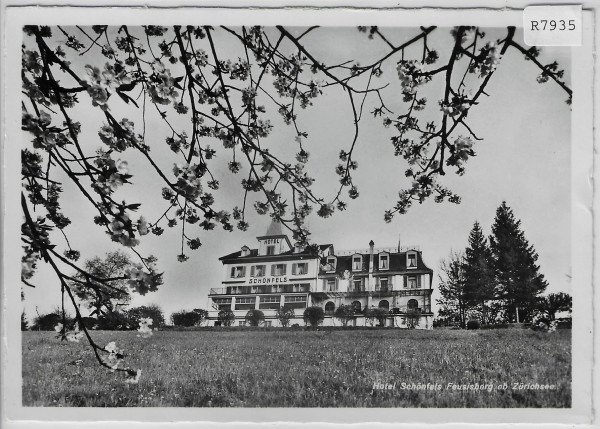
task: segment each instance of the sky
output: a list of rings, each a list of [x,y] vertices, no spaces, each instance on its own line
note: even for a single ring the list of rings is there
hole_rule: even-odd
[[[439,297],[437,290],[440,261],[453,250],[463,250],[474,221],[480,222],[485,234],[489,236],[497,207],[504,201],[511,207],[527,238],[539,254],[540,271],[549,283],[547,292],[570,291],[571,131],[570,111],[564,91],[552,82],[538,84],[535,79],[540,70],[511,48],[502,59],[480,102],[469,114],[469,125],[482,140],[475,144],[476,156],[468,161],[466,175],[460,177],[449,171],[441,182],[462,197],[461,204],[427,202],[413,205],[407,214],[395,217],[388,225],[383,220],[384,211],[395,204],[399,190],[411,185],[404,175],[408,163],[395,155],[390,139],[394,130],[384,128],[380,119],[368,115],[375,105],[373,98],[366,101],[354,158],[360,166],[353,177],[361,196],[355,200],[344,199],[349,208],[326,219],[311,214],[308,223],[313,243],[334,243],[336,249],[366,248],[372,239],[376,246],[420,245],[425,263],[434,270],[433,300]],[[224,272],[219,257],[240,249],[242,245],[257,246],[256,237],[264,234],[270,222],[270,217],[257,215],[251,208],[246,215],[251,227],[246,231],[225,232],[221,229],[205,232],[196,227],[202,246],[197,250],[186,250],[189,260],[183,263],[176,261],[181,248],[179,226],[159,236],[143,236],[138,251],[157,256],[159,270],[164,271],[164,283],[157,292],[133,297],[131,306],[158,303],[167,315],[180,309],[207,308],[207,294],[211,287],[219,287]],[[348,148],[353,136],[353,122],[346,95],[339,91],[328,91],[298,116],[302,129],[310,134],[304,146],[311,155],[307,170],[316,179],[313,190],[329,199],[338,191],[335,168],[339,151]],[[333,62],[359,58],[364,65],[385,51],[384,42],[369,39],[354,28],[320,28],[306,37],[306,44],[316,57]],[[62,208],[74,223],[66,229],[72,247],[81,251],[81,261],[120,248],[91,220],[95,214],[77,192],[65,185]],[[153,222],[165,207],[159,195],[162,185],[143,159],[125,154],[133,175],[132,184],[117,191],[118,198],[142,203],[140,213]],[[61,302],[60,287],[52,271],[42,265],[32,280],[35,290],[24,285],[26,314],[29,319],[50,311]],[[230,159],[230,153],[212,143],[218,151],[214,169],[222,185],[220,191],[214,193],[219,207],[229,209],[242,203],[240,183],[247,170],[233,176],[224,167]],[[164,143],[167,132],[163,123],[149,110],[146,117],[146,141],[161,166],[169,173],[175,160]],[[83,123],[82,140],[91,152],[102,145],[97,135],[103,119],[83,95],[72,115]],[[265,103],[275,129],[264,143],[275,153],[290,157],[296,152],[293,130],[282,123],[272,105]],[[395,73],[395,57],[385,67],[381,82],[390,84],[383,92],[387,106],[398,116],[407,109],[399,94],[400,85]],[[565,80],[569,82],[569,48],[544,48],[539,58],[543,64],[556,60],[565,70]],[[448,28],[438,28],[427,42],[440,53],[440,65],[446,60],[451,41]],[[127,117],[136,123],[136,131],[142,132],[141,112],[116,100],[110,107],[116,118]],[[224,56],[235,59],[240,55],[228,34],[215,33],[215,42]],[[387,28],[382,30],[395,44],[418,33],[418,28]],[[424,94],[434,108],[441,97],[442,85],[438,78],[429,84]],[[88,63],[103,66],[103,58],[91,55],[72,58],[75,68]],[[506,29],[485,29],[490,38],[502,38]],[[189,130],[189,123],[182,117],[172,119],[176,127]],[[420,54],[421,44],[406,52],[407,58]],[[435,118],[441,114],[435,109],[425,114]],[[22,145],[27,145],[29,135],[23,135]],[[522,33],[517,31],[516,39],[522,41]]]

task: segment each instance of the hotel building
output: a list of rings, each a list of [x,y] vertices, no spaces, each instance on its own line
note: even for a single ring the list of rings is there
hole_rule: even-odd
[[[376,248],[371,240],[367,249],[336,252],[332,244],[318,245],[318,254],[292,244],[278,222],[272,222],[265,236],[257,237],[258,247],[252,249],[246,246],[235,252],[219,258],[224,268],[223,279],[219,288],[211,288],[209,295],[209,324],[219,326],[218,312],[223,309],[231,309],[235,316],[234,326],[244,326],[246,313],[251,309],[261,310],[265,316],[264,326],[280,326],[276,316],[277,309],[284,306],[294,308],[295,316],[289,323],[303,325],[303,311],[310,306],[321,306],[325,312],[324,326],[339,326],[342,322],[334,317],[335,310],[341,305],[353,305],[356,315],[349,325],[358,326],[368,326],[373,322],[365,318],[363,313],[366,308],[380,307],[390,311],[384,326],[407,327],[407,314],[418,315],[417,329],[431,329],[433,324],[431,301],[433,271],[425,265],[420,250],[416,247],[398,248]]]

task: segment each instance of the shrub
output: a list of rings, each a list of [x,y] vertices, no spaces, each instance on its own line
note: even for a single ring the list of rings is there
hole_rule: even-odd
[[[227,309],[222,309],[224,310],[220,310],[217,317],[218,321],[220,321],[223,326],[231,326],[235,319],[235,315],[234,314],[231,310]]]
[[[297,330],[300,329],[300,325],[296,323],[295,323],[291,325],[291,329],[293,330]]]
[[[342,304],[335,310],[334,315],[338,320],[340,320],[343,326],[347,326],[348,322],[353,319],[354,319],[355,315],[354,308],[350,305],[346,305]]]
[[[278,309],[276,313],[276,316],[280,323],[283,327],[287,327],[289,323],[290,319],[291,319],[296,316],[295,315],[294,309],[290,307],[284,306]]]
[[[63,323],[62,313],[56,311],[51,313],[50,313],[36,317],[33,324],[30,329],[33,331],[37,330],[40,331],[53,331],[58,323]],[[67,315],[66,320],[67,327],[73,325],[73,319]]]
[[[24,312],[22,312],[21,317],[21,331],[26,331],[29,329],[29,325]]]
[[[365,317],[372,325],[375,320],[379,321],[378,322],[378,326],[385,326],[385,321],[389,313],[389,311],[383,308],[366,308],[365,311]]]
[[[82,329],[81,323],[87,329],[96,329],[98,326],[98,322],[96,318],[92,317],[82,317],[82,322],[80,322],[80,329]]]
[[[467,321],[466,328],[469,330],[480,329],[481,325],[479,320],[477,319],[469,319],[471,320]]]
[[[316,326],[324,320],[325,313],[323,308],[318,306],[313,306],[308,308],[304,311],[303,316],[304,322],[309,324],[312,326]]]
[[[98,318],[98,329],[105,330],[129,330],[134,329],[137,322],[129,318],[126,313],[118,311],[113,311],[100,315]]]
[[[247,313],[245,317],[246,322],[250,324],[250,326],[257,326],[262,322],[264,321],[264,313],[260,310],[254,309],[250,309]]]
[[[406,311],[405,316],[405,321],[407,328],[411,329],[415,329],[420,323],[421,312],[420,309],[410,309]]]
[[[149,318],[153,320],[151,326],[155,328],[161,327],[165,325],[164,315],[161,308],[155,304],[151,304],[151,305],[132,308],[126,312],[132,323],[136,329],[139,327],[139,321],[144,318]]]
[[[191,311],[182,310],[171,315],[171,321],[173,325],[178,326],[186,327],[199,326],[206,318],[208,314],[207,310],[199,309],[195,309]]]

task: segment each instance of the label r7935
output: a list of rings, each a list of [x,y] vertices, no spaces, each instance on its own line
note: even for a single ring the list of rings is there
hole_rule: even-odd
[[[552,20],[542,19],[540,20],[531,20],[531,31],[574,31],[576,28],[575,19],[565,20]]]

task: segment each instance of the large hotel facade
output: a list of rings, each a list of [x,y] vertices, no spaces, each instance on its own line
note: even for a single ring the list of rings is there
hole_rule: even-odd
[[[433,271],[424,264],[421,252],[417,247],[375,248],[372,240],[367,249],[336,252],[332,244],[318,245],[318,254],[292,244],[278,222],[272,222],[266,234],[258,238],[258,248],[243,246],[237,251],[220,258],[224,271],[221,287],[211,289],[209,295],[209,324],[219,326],[218,314],[220,310],[231,309],[235,315],[234,326],[245,326],[247,310],[258,309],[265,314],[265,326],[280,326],[276,316],[277,309],[284,306],[294,308],[295,316],[289,323],[304,325],[303,314],[306,307],[319,306],[325,310],[324,326],[338,326],[342,323],[334,317],[335,310],[341,305],[353,305],[356,315],[349,325],[368,326],[373,322],[364,316],[364,309],[378,307],[390,311],[384,326],[405,327],[414,325],[414,317],[419,318],[415,328],[431,329],[433,325],[431,302]],[[410,317],[413,323],[406,323]]]

